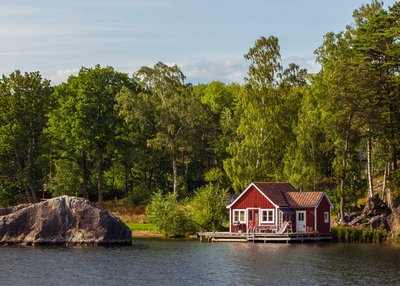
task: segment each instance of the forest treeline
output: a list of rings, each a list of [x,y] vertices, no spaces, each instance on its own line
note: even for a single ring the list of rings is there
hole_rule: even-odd
[[[282,67],[279,43],[276,37],[260,37],[244,56],[250,66],[243,84],[215,82],[193,85],[185,81],[185,76],[179,67],[158,63],[151,67],[143,67],[131,76],[108,67],[81,68],[77,75],[71,75],[66,82],[53,86],[37,72],[24,73],[17,71],[0,79],[0,206],[6,206],[26,201],[36,202],[44,195],[79,195],[101,203],[106,199],[128,197],[132,202],[145,204],[157,192],[172,193],[182,198],[207,185],[239,192],[253,181],[289,181],[294,187],[306,191],[323,190],[328,192],[339,214],[355,206],[359,198],[378,194],[384,197],[396,195],[400,179],[398,160],[400,152],[400,4],[396,3],[387,9],[379,2],[375,1],[356,10],[353,15],[354,22],[338,33],[327,33],[315,53],[322,70],[314,75],[294,64]],[[373,177],[380,173],[384,178],[378,187]]]

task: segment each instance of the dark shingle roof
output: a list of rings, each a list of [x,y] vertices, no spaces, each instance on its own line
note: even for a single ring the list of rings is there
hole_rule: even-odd
[[[290,183],[284,182],[255,182],[254,185],[269,198],[272,202],[280,207],[290,206],[287,200],[286,199],[284,194],[288,192],[297,192],[297,191]]]

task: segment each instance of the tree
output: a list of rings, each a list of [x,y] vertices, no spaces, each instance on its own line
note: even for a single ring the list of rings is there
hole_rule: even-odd
[[[44,156],[46,143],[42,135],[42,132],[46,125],[47,120],[46,115],[51,105],[51,97],[52,89],[49,81],[42,78],[39,72],[23,73],[17,70],[8,77],[3,75],[0,81],[0,151],[2,159],[7,159],[7,163],[3,164],[2,175],[6,177],[4,181],[6,188],[23,189],[29,202],[38,202],[38,196],[37,192],[42,189],[46,163]]]
[[[289,69],[283,70],[281,65],[278,41],[276,37],[272,36],[268,38],[262,37],[257,40],[254,47],[245,55],[245,59],[251,61],[245,87],[238,103],[239,107],[240,117],[235,139],[229,144],[228,151],[231,157],[224,161],[224,168],[236,191],[248,185],[251,181],[266,180],[276,181],[282,179],[283,167],[283,158],[287,147],[293,135],[292,127],[297,118],[298,104],[301,100],[301,93],[293,92],[295,87],[306,84],[304,78],[306,72],[295,65],[289,65]]]
[[[203,174],[203,180],[220,184],[225,187],[229,187],[230,183],[223,169],[223,163],[229,156],[226,147],[233,140],[238,124],[239,112],[236,112],[237,104],[242,89],[241,85],[234,83],[228,85],[221,82],[214,81],[208,84],[200,84],[193,87],[193,93],[195,97],[200,98],[203,105],[204,113],[200,126],[201,137],[203,145],[198,144],[199,150],[199,158],[202,162],[204,172]],[[199,167],[196,171],[199,172]]]
[[[370,197],[374,196],[373,179],[373,161],[379,159],[374,154],[374,145],[380,144],[386,145],[386,150],[392,150],[385,157],[385,162],[392,161],[393,170],[397,168],[397,146],[399,142],[399,100],[398,85],[400,65],[400,45],[398,38],[400,28],[399,15],[400,5],[397,3],[387,11],[383,9],[383,4],[374,0],[371,4],[364,5],[359,9],[354,12],[353,17],[355,21],[354,27],[350,28],[353,37],[352,46],[355,51],[354,64],[357,65],[359,73],[358,81],[358,88],[363,94],[365,98],[365,125],[364,127],[367,144],[367,154],[368,188]]]
[[[135,75],[143,91],[136,94],[126,89],[122,90],[117,99],[121,116],[128,122],[139,121],[143,129],[153,129],[149,134],[154,134],[147,141],[147,146],[154,150],[159,150],[167,153],[170,158],[173,172],[173,193],[178,194],[178,163],[180,158],[186,161],[189,160],[197,140],[195,140],[196,132],[196,126],[198,126],[198,115],[201,108],[200,103],[195,98],[191,96],[191,87],[184,83],[185,77],[178,66],[168,66],[160,62],[152,68],[148,67],[142,67]],[[184,165],[189,164],[185,162]]]
[[[299,110],[299,118],[297,124],[293,126],[293,130],[295,138],[289,148],[284,161],[285,164],[284,169],[285,176],[289,182],[299,189],[304,190],[314,190],[312,191],[324,190],[323,186],[331,181],[332,173],[332,162],[334,155],[329,149],[325,148],[327,140],[322,119],[322,110],[319,105],[320,101],[325,91],[319,84],[320,80],[317,79],[318,75],[310,78],[311,85],[304,87],[302,91],[303,95]]]
[[[321,85],[325,87],[325,91],[324,95],[321,99],[322,116],[325,128],[325,133],[336,155],[336,160],[334,160],[334,166],[335,174],[339,182],[340,206],[340,220],[344,223],[344,218],[346,191],[346,183],[348,183],[348,161],[354,151],[359,139],[360,126],[363,124],[363,98],[360,94],[358,89],[356,80],[357,76],[357,69],[351,64],[354,57],[354,51],[350,46],[351,36],[348,32],[336,34],[329,33],[325,36],[323,45],[316,52],[317,58],[323,67],[320,75]]]
[[[92,164],[96,165],[97,181],[97,196],[99,204],[103,204],[104,178],[103,173],[109,164],[110,158],[113,154],[114,144],[119,125],[121,121],[115,108],[116,103],[115,97],[124,85],[134,89],[134,82],[125,74],[116,71],[110,67],[102,68],[98,65],[93,68],[81,68],[77,76],[70,76],[67,82],[57,88],[55,94],[58,106],[50,115],[48,131],[52,138],[59,157],[69,160],[73,160],[81,170],[82,178],[82,193],[84,197],[88,197],[88,182]]]

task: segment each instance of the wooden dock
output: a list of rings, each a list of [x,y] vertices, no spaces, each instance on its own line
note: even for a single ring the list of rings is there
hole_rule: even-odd
[[[317,232],[286,233],[282,234],[270,233],[241,233],[219,232],[202,232],[197,234],[201,242],[261,242],[265,243],[282,242],[286,243],[297,242],[313,242],[328,241],[332,240],[332,236],[329,234],[321,234]]]

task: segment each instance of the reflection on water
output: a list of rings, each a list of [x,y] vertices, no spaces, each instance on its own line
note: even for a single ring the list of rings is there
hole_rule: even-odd
[[[400,285],[399,271],[400,267],[400,247],[396,245],[352,244],[323,243],[317,244],[298,244],[206,243],[177,241],[136,240],[132,247],[90,248],[36,247],[0,247],[0,284],[5,285],[186,285],[355,285]]]

